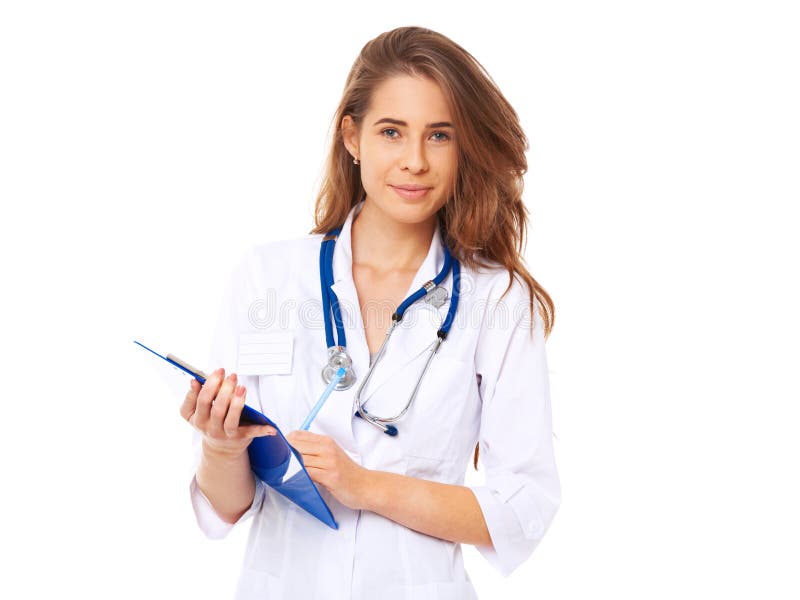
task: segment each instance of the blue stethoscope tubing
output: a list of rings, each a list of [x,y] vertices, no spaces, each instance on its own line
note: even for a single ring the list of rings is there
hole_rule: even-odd
[[[326,338],[328,348],[336,346],[346,347],[346,338],[337,295],[331,288],[334,282],[333,277],[332,260],[335,241],[342,229],[336,228],[328,233],[323,239],[320,254],[320,276],[322,284],[322,299]],[[333,328],[330,317],[332,309],[336,329],[336,333],[339,344],[335,342],[333,335]]]
[[[393,436],[397,435],[397,428],[389,423],[399,420],[407,411],[415,398],[433,357],[448,334],[453,324],[458,306],[460,293],[460,262],[453,258],[446,245],[444,245],[444,263],[442,269],[434,278],[404,300],[397,308],[392,316],[392,323],[373,363],[369,368],[355,395],[356,415],[369,422],[387,434]],[[363,408],[360,397],[375,368],[381,359],[391,334],[401,321],[407,309],[442,283],[452,269],[453,274],[452,291],[447,314],[437,334],[437,338],[408,402],[401,412],[390,418],[382,418],[371,415]],[[338,298],[332,288],[333,282],[333,251],[336,240],[342,228],[335,228],[322,238],[320,253],[320,274],[325,331],[330,360],[335,362],[339,356],[335,365],[330,365],[325,368],[332,371],[337,367],[343,366],[350,371],[344,387],[337,389],[344,389],[351,386],[355,379],[352,369],[352,362],[346,352],[346,338]],[[334,339],[334,324],[337,332]],[[333,313],[333,324],[330,320]]]

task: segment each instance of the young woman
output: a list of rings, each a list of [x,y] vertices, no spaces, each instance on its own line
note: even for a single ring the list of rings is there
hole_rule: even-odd
[[[325,176],[316,204],[316,225],[308,237],[259,245],[237,266],[227,290],[212,352],[215,370],[203,386],[193,380],[180,412],[197,430],[200,460],[190,493],[200,527],[211,538],[223,537],[235,524],[254,517],[238,590],[239,598],[412,598],[463,599],[476,596],[462,562],[461,543],[473,544],[497,570],[506,576],[529,556],[547,530],[560,503],[560,486],[553,455],[550,400],[544,342],[553,322],[553,302],[522,265],[527,213],[521,198],[527,143],[516,114],[478,62],[465,50],[441,34],[419,27],[404,27],[384,33],[366,44],[352,67],[335,118],[335,130]],[[264,483],[251,472],[247,450],[252,438],[276,433],[270,426],[238,426],[244,403],[268,415],[287,434],[336,519],[339,529],[328,528]],[[275,342],[276,361],[256,370],[243,362],[241,349],[253,334]],[[347,374],[306,432],[298,429],[337,366],[347,366]],[[484,485],[463,486],[470,458],[477,469],[479,450],[486,477]]]

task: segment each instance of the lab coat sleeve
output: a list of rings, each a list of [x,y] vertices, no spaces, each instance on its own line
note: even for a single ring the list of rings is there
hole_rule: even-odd
[[[220,367],[225,367],[226,374],[236,371],[238,333],[244,324],[240,321],[247,318],[247,276],[249,255],[245,255],[227,277],[223,291],[207,365],[208,373]],[[266,492],[266,485],[253,475],[256,486],[255,494],[251,505],[235,524],[230,524],[219,517],[208,499],[197,484],[196,477],[193,476],[189,486],[191,503],[198,525],[203,533],[210,539],[222,539],[238,524],[245,521],[261,508]],[[257,376],[239,376],[239,383],[247,388],[246,403],[261,411]],[[195,429],[193,436],[194,464],[194,474],[199,466],[202,444],[202,434]]]
[[[481,418],[479,434],[480,458],[485,470],[484,485],[469,486],[478,500],[492,540],[492,546],[475,546],[478,550],[499,573],[506,577],[530,556],[548,529],[560,504],[560,484],[554,458],[548,374],[541,317],[538,313],[538,304],[534,305],[534,331],[530,333],[529,294],[515,278],[512,288],[502,301],[490,300],[483,320],[480,342],[476,351],[476,372],[481,375]],[[497,298],[508,283],[507,276],[500,292],[493,295]]]

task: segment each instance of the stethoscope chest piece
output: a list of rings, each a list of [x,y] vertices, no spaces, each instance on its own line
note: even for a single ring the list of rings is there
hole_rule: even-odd
[[[346,390],[353,386],[356,379],[354,371],[352,367],[352,360],[342,346],[333,346],[328,348],[328,364],[322,369],[322,377],[326,384],[330,383],[333,379],[339,368],[345,368],[345,374],[336,386],[335,390]]]

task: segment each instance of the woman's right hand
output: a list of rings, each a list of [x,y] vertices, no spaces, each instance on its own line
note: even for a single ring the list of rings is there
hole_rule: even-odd
[[[233,372],[226,379],[224,369],[220,368],[213,372],[202,386],[195,378],[191,379],[190,388],[180,408],[180,415],[203,434],[204,452],[209,450],[217,454],[229,457],[235,457],[244,453],[253,438],[268,435],[276,435],[276,429],[269,425],[239,425],[240,416],[245,403],[246,387],[237,384],[237,375]]]

